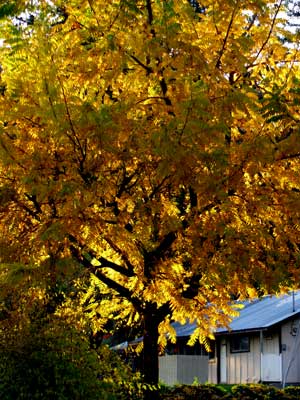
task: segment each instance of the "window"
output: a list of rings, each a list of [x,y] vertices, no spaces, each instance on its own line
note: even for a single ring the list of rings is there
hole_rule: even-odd
[[[250,350],[250,341],[249,336],[243,335],[237,335],[230,338],[230,349],[231,353],[249,352]]]

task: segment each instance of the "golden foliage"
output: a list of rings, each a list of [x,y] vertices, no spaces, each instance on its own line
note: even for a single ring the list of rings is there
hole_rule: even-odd
[[[63,258],[73,256],[101,281],[101,291],[107,294],[93,312],[105,318],[123,318],[132,324],[153,306],[160,322],[166,318],[183,322],[188,318],[199,324],[190,342],[212,335],[213,327],[227,323],[236,312],[229,304],[232,297],[251,297],[299,283],[299,153],[299,56],[295,46],[286,47],[280,39],[285,34],[277,1],[233,1],[203,2],[203,14],[196,15],[187,1],[73,1],[65,2],[65,21],[56,20],[51,7],[42,1],[33,26],[12,28],[9,19],[1,26],[1,36],[6,40],[0,50],[2,65],[0,107],[0,216],[4,237],[0,257],[37,263],[51,253]],[[165,321],[160,330],[173,334]]]

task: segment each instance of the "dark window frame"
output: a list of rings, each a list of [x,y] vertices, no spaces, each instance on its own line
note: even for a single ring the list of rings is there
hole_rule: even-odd
[[[243,353],[250,352],[250,339],[249,335],[235,335],[230,338],[230,353],[234,354],[237,353]]]

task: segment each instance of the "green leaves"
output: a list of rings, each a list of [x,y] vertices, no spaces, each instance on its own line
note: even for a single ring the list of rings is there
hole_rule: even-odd
[[[57,241],[57,242],[61,241],[66,237],[66,233],[62,224],[60,223],[62,222],[54,222],[48,227],[47,227],[41,235],[41,239],[42,241],[46,241],[51,239]]]
[[[15,16],[19,10],[18,3],[21,3],[17,1],[9,1],[9,2],[4,0],[4,4],[0,5],[0,19],[2,19],[9,16]]]
[[[276,291],[281,281],[296,275],[298,224],[297,191],[299,187],[298,92],[299,74],[296,51],[286,49],[278,38],[281,29],[270,6],[263,2],[214,2],[198,19],[188,1],[88,1],[71,0],[59,12],[59,21],[53,14],[57,1],[38,12],[38,22],[23,30],[18,30],[7,17],[2,27],[8,46],[0,48],[3,69],[1,77],[6,89],[0,97],[1,143],[0,176],[0,218],[3,235],[2,249],[7,245],[14,257],[26,265],[40,265],[56,275],[60,269],[58,260],[63,260],[62,269],[84,268],[101,282],[93,299],[100,302],[90,310],[94,321],[100,312],[98,328],[102,329],[102,317],[135,324],[146,315],[146,307],[150,308],[156,321],[162,321],[165,316],[179,320],[190,318],[199,322],[194,340],[203,340],[216,325],[228,322],[232,312],[227,301],[232,295],[246,297],[260,287]],[[284,275],[282,265],[292,265]],[[3,8],[3,17],[14,10]],[[71,256],[78,262],[68,265]],[[216,308],[207,310],[207,302]],[[2,260],[9,256],[3,251]],[[249,19],[255,12],[258,18]]]

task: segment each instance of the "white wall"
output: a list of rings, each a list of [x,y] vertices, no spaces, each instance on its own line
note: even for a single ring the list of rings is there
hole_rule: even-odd
[[[283,350],[282,353],[282,363],[283,377],[284,379],[290,360],[293,358],[289,371],[287,376],[286,383],[300,383],[300,332],[296,332],[297,327],[299,330],[299,319],[295,319],[289,321],[282,325],[281,335],[282,335],[281,341]]]
[[[230,351],[230,336],[224,336],[221,341],[226,344],[226,363],[225,367],[226,371],[226,383],[232,384],[247,383],[256,383],[260,381],[260,338],[258,333],[250,335],[250,352],[232,353]],[[218,383],[218,364],[221,360],[217,358],[213,360],[209,360],[208,369],[208,381],[211,383]],[[223,373],[224,375],[224,368]]]
[[[229,337],[227,340],[227,383],[231,384],[246,383],[254,383],[259,382],[260,378],[260,342],[258,334],[250,336],[250,351],[243,353],[230,353],[230,346]]]
[[[208,356],[186,355],[165,355],[160,357],[159,358],[159,379],[163,382],[168,385],[173,385],[178,383],[187,384],[192,384],[196,378],[199,383],[204,383],[208,381]]]

